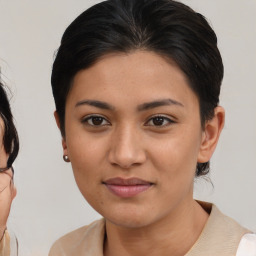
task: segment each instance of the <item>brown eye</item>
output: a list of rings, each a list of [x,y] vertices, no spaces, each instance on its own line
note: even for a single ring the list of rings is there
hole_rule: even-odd
[[[147,120],[146,126],[155,126],[162,127],[170,125],[172,123],[174,123],[174,121],[167,117],[163,116],[155,116],[151,118],[150,118],[148,122]]]
[[[100,126],[109,125],[109,123],[104,117],[95,115],[96,116],[89,116],[85,118],[82,122],[88,125],[93,126]]]
[[[155,126],[159,126],[163,125],[164,121],[165,121],[164,117],[154,117],[156,118],[152,118],[152,121]]]
[[[96,116],[91,118],[91,123],[94,125],[101,125],[102,124],[104,119],[101,117]]]

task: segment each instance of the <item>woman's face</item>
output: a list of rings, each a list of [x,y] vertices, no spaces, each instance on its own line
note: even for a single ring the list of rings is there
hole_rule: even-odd
[[[127,227],[140,227],[149,225],[178,213],[182,209],[192,201],[194,173],[200,153],[204,133],[201,128],[198,98],[190,88],[182,71],[175,65],[154,53],[145,51],[137,51],[129,54],[117,54],[107,55],[91,67],[77,73],[67,99],[65,121],[65,132],[66,136],[63,142],[64,153],[68,155],[71,161],[76,181],[81,192],[90,205],[108,220],[115,224]]]

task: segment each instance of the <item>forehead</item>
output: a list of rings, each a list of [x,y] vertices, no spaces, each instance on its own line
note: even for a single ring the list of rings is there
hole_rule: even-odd
[[[147,51],[137,51],[127,54],[121,53],[109,54],[104,56],[96,63],[89,68],[78,72],[74,78],[71,90],[68,96],[68,101],[70,97],[77,100],[83,100],[84,97],[90,97],[101,100],[102,98],[112,100],[116,98],[128,98],[131,100],[139,100],[144,101],[153,100],[156,98],[166,98],[170,97],[176,100],[185,100],[191,98],[195,99],[197,102],[197,97],[191,89],[184,74],[176,64],[170,60],[167,60],[161,56],[153,52]]]

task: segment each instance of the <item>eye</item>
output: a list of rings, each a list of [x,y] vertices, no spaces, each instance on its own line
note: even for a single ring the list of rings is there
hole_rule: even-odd
[[[110,124],[109,121],[104,118],[104,117],[96,115],[90,115],[92,116],[88,116],[83,119],[82,122],[83,123],[87,125],[94,126],[105,126]]]
[[[172,123],[174,123],[174,121],[167,117],[166,116],[158,115],[159,116],[154,116],[149,119],[146,123],[146,126],[157,126],[162,127],[170,125]]]

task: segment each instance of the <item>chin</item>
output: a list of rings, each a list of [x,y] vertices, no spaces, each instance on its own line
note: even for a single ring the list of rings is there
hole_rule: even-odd
[[[145,220],[145,218],[134,218],[130,216],[127,218],[120,218],[116,219],[116,218],[111,219],[107,219],[106,217],[106,220],[117,226],[124,228],[133,229],[141,228],[149,225],[150,223]]]
[[[144,200],[133,198],[131,199],[113,200],[104,199],[97,201],[94,199],[89,201],[87,197],[87,201],[98,213],[111,223],[120,227],[129,228],[139,228],[147,226],[155,222],[159,218],[161,214],[158,209],[151,204],[145,203],[149,200]]]
[[[128,211],[127,208],[122,211],[118,210],[120,211],[114,212],[116,211],[111,211],[111,213],[102,214],[105,218],[108,221],[117,226],[125,228],[139,228],[147,226],[153,223],[154,221],[154,217],[149,215],[149,211],[145,211],[133,210],[129,209]]]

